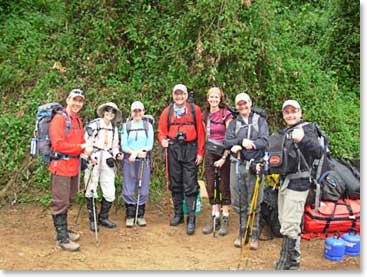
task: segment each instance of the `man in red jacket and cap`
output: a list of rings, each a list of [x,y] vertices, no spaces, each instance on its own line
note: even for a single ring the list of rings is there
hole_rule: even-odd
[[[188,92],[186,86],[182,84],[177,84],[173,89],[173,99],[174,103],[165,108],[160,117],[158,129],[158,139],[160,143],[164,148],[168,148],[168,166],[170,190],[171,191],[174,204],[175,214],[169,223],[172,227],[184,222],[183,211],[183,199],[185,194],[188,213],[187,220],[187,234],[192,235],[195,231],[195,221],[196,199],[198,194],[199,188],[197,180],[197,167],[202,161],[204,153],[205,134],[201,119],[201,111],[198,106],[188,102]]]
[[[49,125],[49,132],[51,144],[51,161],[49,167],[51,174],[51,192],[52,196],[51,203],[51,212],[56,232],[56,238],[58,246],[67,251],[77,251],[81,247],[75,241],[79,240],[80,235],[69,231],[67,227],[67,211],[70,203],[75,197],[77,192],[79,169],[79,157],[82,152],[89,156],[93,149],[85,143],[84,136],[84,130],[83,125],[77,113],[82,109],[84,102],[84,92],[78,89],[73,89],[69,94],[66,100],[67,106],[62,112],[56,113]]]

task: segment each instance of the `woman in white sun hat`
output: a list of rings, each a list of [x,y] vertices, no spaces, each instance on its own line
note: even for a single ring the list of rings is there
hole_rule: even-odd
[[[85,193],[90,224],[90,230],[95,231],[94,215],[97,212],[92,210],[97,206],[93,205],[93,201],[98,197],[97,192],[98,182],[101,186],[102,194],[103,194],[100,212],[98,216],[98,224],[108,228],[114,228],[117,226],[108,217],[109,211],[115,198],[115,167],[116,169],[115,159],[122,160],[124,155],[120,152],[118,130],[115,123],[121,121],[122,113],[114,103],[109,102],[99,106],[97,110],[98,118],[92,121],[87,125],[85,135],[85,140],[92,143],[94,148],[93,153],[91,156],[91,164],[94,165],[87,168],[85,174],[86,193]],[[92,171],[91,179],[88,178]]]

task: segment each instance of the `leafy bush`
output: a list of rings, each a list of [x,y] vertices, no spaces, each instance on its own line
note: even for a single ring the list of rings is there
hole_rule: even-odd
[[[148,112],[158,118],[162,110],[171,100],[171,89],[177,83],[183,83],[194,90],[196,103],[203,106],[207,89],[214,85],[222,87],[232,105],[236,94],[245,89],[252,97],[256,106],[264,107],[269,115],[269,124],[271,131],[277,130],[282,119],[280,108],[283,101],[289,98],[297,98],[302,105],[305,119],[318,122],[330,138],[332,151],[335,156],[358,158],[360,150],[359,139],[360,120],[359,79],[359,2],[345,0],[327,1],[253,1],[250,7],[243,6],[240,1],[156,1],[152,0],[136,1],[38,1],[23,0],[19,2],[0,1],[0,89],[2,116],[0,120],[0,132],[3,142],[0,146],[0,177],[7,178],[19,170],[23,161],[27,159],[37,106],[46,102],[57,101],[63,103],[69,90],[77,86],[86,91],[86,105],[81,113],[84,123],[95,117],[95,110],[102,102],[113,101],[122,109],[124,116],[129,115],[131,103],[138,99],[144,103]],[[39,163],[36,168],[26,174],[32,178],[32,187],[45,196],[42,203],[47,203],[48,173]],[[162,167],[154,167],[151,180],[152,199],[158,200],[164,189]],[[160,165],[162,158],[157,158]]]

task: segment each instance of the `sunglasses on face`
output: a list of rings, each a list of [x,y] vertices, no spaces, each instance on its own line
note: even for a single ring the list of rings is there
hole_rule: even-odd
[[[84,96],[84,92],[82,90],[78,89],[73,89],[70,93],[78,94]]]
[[[110,113],[116,114],[116,110],[112,108],[108,108],[104,110],[107,112],[111,112]]]
[[[240,107],[243,106],[245,106],[249,103],[245,102],[240,102],[236,104]]]

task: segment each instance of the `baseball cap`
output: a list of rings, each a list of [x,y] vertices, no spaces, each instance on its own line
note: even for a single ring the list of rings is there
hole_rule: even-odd
[[[78,96],[83,98],[84,99],[85,99],[84,92],[80,89],[75,89],[71,90],[68,96],[68,98],[73,99],[73,98]]]
[[[187,88],[185,85],[181,84],[176,84],[178,85],[175,85],[173,89],[173,93],[177,90],[181,90],[183,92],[187,94],[188,93]]]
[[[131,111],[133,111],[137,109],[144,110],[144,106],[142,102],[138,101],[136,101],[132,103],[131,107]]]
[[[251,100],[248,94],[243,92],[241,93],[240,93],[236,96],[235,100],[235,104],[239,103],[240,101],[251,102]]]
[[[301,109],[300,104],[295,100],[286,100],[283,104],[282,109],[283,111],[286,106],[291,106],[297,109]]]

